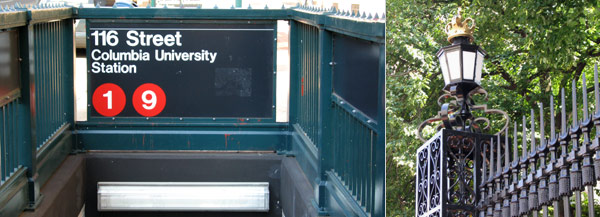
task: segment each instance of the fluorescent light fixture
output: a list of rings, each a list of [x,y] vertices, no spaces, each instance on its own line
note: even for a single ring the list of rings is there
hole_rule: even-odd
[[[98,182],[98,211],[248,211],[265,212],[269,210],[269,182]]]

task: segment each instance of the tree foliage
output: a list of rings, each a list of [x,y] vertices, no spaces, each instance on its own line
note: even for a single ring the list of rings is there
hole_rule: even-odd
[[[548,105],[550,94],[557,95],[562,86],[569,92],[571,79],[580,79],[582,72],[587,75],[588,87],[592,87],[593,65],[600,60],[600,1],[588,0],[555,1],[551,0],[524,1],[516,0],[430,1],[422,0],[387,0],[386,58],[387,64],[387,155],[386,161],[387,171],[387,216],[414,216],[415,178],[414,166],[416,149],[423,143],[416,137],[418,124],[424,120],[435,115],[438,110],[437,99],[442,93],[443,80],[435,54],[439,48],[449,45],[444,27],[456,13],[458,6],[463,8],[463,17],[471,17],[476,20],[475,42],[488,52],[481,86],[489,92],[488,107],[498,108],[508,112],[512,120],[519,120],[540,102]]]

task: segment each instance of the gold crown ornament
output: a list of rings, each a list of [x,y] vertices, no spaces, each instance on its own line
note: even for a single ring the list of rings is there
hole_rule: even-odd
[[[451,22],[446,25],[445,28],[445,32],[447,33],[449,42],[452,43],[453,39],[456,37],[464,36],[469,38],[470,42],[473,42],[474,38],[473,37],[473,31],[475,28],[475,21],[471,18],[467,18],[463,20],[463,18],[461,14],[461,8],[458,8],[458,12],[457,16],[453,17]],[[469,23],[471,24],[469,27]]]

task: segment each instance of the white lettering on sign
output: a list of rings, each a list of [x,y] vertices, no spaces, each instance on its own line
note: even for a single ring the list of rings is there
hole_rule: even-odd
[[[205,62],[211,64],[215,62],[218,55],[217,52],[204,49],[200,49],[189,51],[180,51],[184,49],[182,41],[183,37],[181,31],[256,31],[272,31],[272,29],[260,29],[256,30],[250,29],[180,29],[148,28],[117,28],[113,29],[101,28],[90,28],[90,45],[93,45],[90,52],[90,71],[93,73],[107,73],[130,74],[137,73],[137,62],[159,61],[164,62]],[[161,47],[168,47],[162,50]]]
[[[103,62],[92,62],[91,67],[91,72],[94,73],[120,73],[124,74],[133,73],[137,73],[137,66],[135,65],[131,65],[121,64],[121,62],[117,62],[112,64],[106,64]]]
[[[159,47],[163,45],[170,47],[175,45],[178,46],[182,46],[181,39],[182,36],[178,30],[175,34],[165,34],[164,36],[160,34],[147,34],[143,31],[137,32],[139,31],[131,30],[127,32],[127,42],[126,40],[127,45],[132,47],[140,45],[141,46],[152,46]]]

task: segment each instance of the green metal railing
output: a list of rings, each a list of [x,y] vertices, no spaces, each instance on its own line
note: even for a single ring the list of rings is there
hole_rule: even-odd
[[[34,207],[39,198],[39,186],[43,185],[69,152],[88,150],[181,150],[244,151],[248,150],[269,151],[295,156],[315,191],[314,205],[322,215],[371,216],[384,216],[384,144],[385,134],[384,87],[385,83],[384,62],[384,42],[385,20],[378,17],[301,6],[287,9],[209,9],[187,8],[86,8],[49,5],[22,7],[18,5],[15,9],[0,10],[0,30],[17,29],[19,33],[21,85],[20,96],[0,107],[0,164],[2,180],[8,180],[0,185],[0,204],[11,202],[9,207],[0,207],[0,213],[17,214],[26,206]],[[289,123],[263,122],[256,118],[241,119],[187,118],[120,118],[94,117],[82,122],[74,123],[73,74],[74,51],[73,42],[73,19],[91,19],[120,22],[146,20],[188,22],[220,20],[234,21],[261,20],[286,20],[290,22],[290,100]],[[373,43],[381,49],[375,69],[364,73],[378,77],[378,83],[368,86],[377,90],[378,98],[376,108],[378,115],[368,116],[361,111],[361,106],[346,101],[334,91],[335,74],[335,61],[344,57],[343,53],[333,54],[335,35],[341,35],[362,42]]]
[[[72,123],[73,111],[72,91],[73,89],[72,76],[73,64],[72,29],[73,21],[69,19],[50,22],[46,22],[33,24],[31,36],[33,39],[34,66],[35,94],[35,124],[36,144],[38,149],[51,140],[53,136],[70,123]]]
[[[334,115],[333,118],[334,126],[348,126],[334,132],[333,143],[333,148],[335,153],[332,167],[336,177],[342,181],[348,188],[352,195],[356,197],[358,202],[367,210],[372,213],[374,211],[373,202],[374,193],[373,180],[376,178],[373,172],[375,171],[373,159],[373,155],[376,151],[377,133],[352,116],[352,114],[336,104],[333,110]]]
[[[297,10],[291,27],[291,70],[290,119],[294,132],[291,149],[308,177],[313,180],[318,193],[317,200],[320,206],[330,215],[384,216],[383,194],[384,136],[385,131],[384,102],[383,94],[385,81],[384,68],[383,29],[378,30],[380,24],[371,20],[348,18],[344,13],[330,14],[326,16],[316,16],[312,13],[298,13],[312,9],[303,7],[303,10]],[[376,44],[379,48],[378,53],[379,59],[372,71],[362,72],[363,74],[377,78],[375,83],[368,86],[356,86],[351,88],[375,88],[379,96],[376,100],[378,116],[368,117],[358,108],[335,93],[334,83],[338,82],[333,74],[338,73],[344,74],[343,69],[336,69],[336,61],[344,59],[347,54],[333,54],[336,37],[340,35],[351,38],[359,43]],[[357,50],[353,52],[361,53],[365,51]],[[359,64],[364,64],[359,60],[354,60]]]
[[[317,140],[318,128],[319,88],[318,63],[319,54],[318,51],[319,47],[318,28],[310,25],[300,23],[298,26],[298,30],[297,34],[299,38],[299,47],[300,58],[299,56],[300,64],[298,67],[300,85],[298,101],[297,105],[300,112],[295,121],[299,124],[300,128],[308,137],[313,143]]]
[[[64,6],[28,7],[17,5],[0,9],[0,31],[14,31],[18,37],[2,43],[10,43],[18,47],[18,56],[9,57],[18,59],[19,89],[11,94],[0,106],[0,166],[2,183],[0,188],[0,216],[17,216],[25,207],[34,207],[40,198],[39,189],[49,178],[72,148],[70,134],[73,124],[73,64],[74,60],[72,8]]]
[[[20,106],[20,98],[15,98],[15,99],[0,107],[0,173],[1,171],[0,181],[3,183],[14,174],[21,165],[20,153],[22,152],[19,148],[19,144],[22,144],[22,137],[20,136],[22,128],[19,127],[19,117],[23,115]]]

